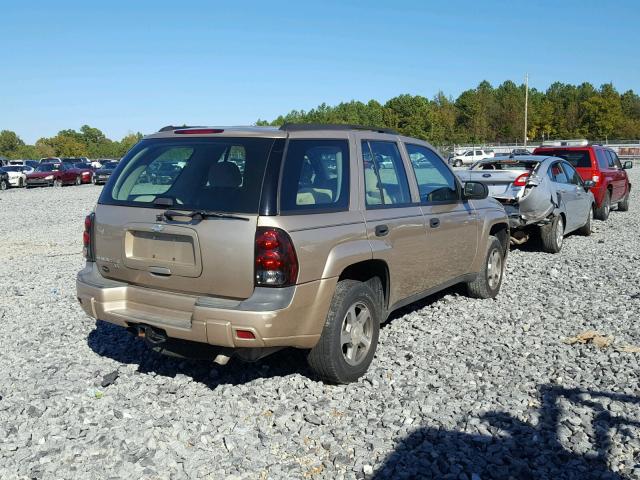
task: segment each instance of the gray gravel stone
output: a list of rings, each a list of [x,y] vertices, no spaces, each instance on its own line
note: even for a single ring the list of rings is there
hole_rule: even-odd
[[[503,289],[497,300],[471,300],[455,287],[397,312],[381,330],[379,349],[368,373],[359,382],[346,386],[325,385],[313,378],[304,363],[304,352],[283,351],[252,365],[233,361],[223,368],[206,362],[180,361],[155,355],[121,328],[89,320],[75,302],[75,273],[82,267],[81,242],[84,215],[92,208],[101,188],[90,185],[57,189],[9,190],[0,193],[0,448],[0,478],[394,478],[447,478],[481,480],[493,478],[638,478],[640,404],[639,355],[598,349],[590,345],[564,345],[561,340],[591,328],[615,337],[615,345],[640,345],[640,197],[634,189],[629,212],[612,212],[608,223],[596,222],[593,237],[568,236],[560,255],[548,255],[527,247],[510,252]],[[640,168],[631,170],[632,182],[640,185]],[[105,371],[118,374],[104,388]]]

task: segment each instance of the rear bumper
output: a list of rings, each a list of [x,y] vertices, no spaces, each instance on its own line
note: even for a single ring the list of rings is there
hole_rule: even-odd
[[[91,317],[125,327],[140,325],[148,325],[164,330],[168,337],[232,348],[249,347],[287,347],[312,348],[320,337],[338,278],[324,279],[283,289],[256,288],[252,297],[242,301],[220,298],[189,295],[146,288],[106,279],[100,275],[94,262],[88,262],[86,267],[77,275],[77,297],[84,311]],[[248,330],[254,334],[255,339],[241,339],[236,337],[236,330]]]

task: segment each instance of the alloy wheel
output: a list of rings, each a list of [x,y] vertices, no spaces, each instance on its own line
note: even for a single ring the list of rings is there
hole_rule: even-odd
[[[369,309],[363,302],[355,302],[347,311],[343,319],[340,338],[340,343],[343,356],[346,362],[350,365],[355,366],[361,363],[367,356],[372,344],[373,336],[373,318]]]
[[[496,247],[490,254],[488,259],[487,270],[487,279],[489,286],[492,290],[496,289],[500,282],[502,274],[503,269],[503,265],[502,256],[499,250]]]

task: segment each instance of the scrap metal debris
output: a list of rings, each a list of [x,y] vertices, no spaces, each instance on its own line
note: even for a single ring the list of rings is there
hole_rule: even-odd
[[[577,343],[582,344],[592,343],[600,349],[604,349],[608,347],[613,343],[614,337],[612,336],[606,336],[601,334],[596,331],[592,330],[588,330],[574,337],[568,337],[563,341],[565,344],[572,345]]]

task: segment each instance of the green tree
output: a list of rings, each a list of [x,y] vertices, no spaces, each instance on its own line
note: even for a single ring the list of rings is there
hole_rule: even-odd
[[[24,142],[20,138],[15,132],[8,130],[2,130],[0,133],[0,156],[3,156],[11,158],[15,158],[18,151],[23,145],[24,147]]]

